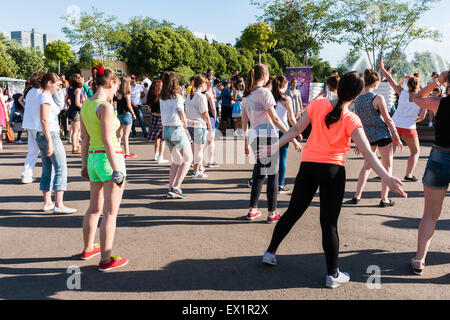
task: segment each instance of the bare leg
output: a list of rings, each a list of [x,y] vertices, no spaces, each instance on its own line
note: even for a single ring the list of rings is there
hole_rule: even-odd
[[[129,138],[131,131],[131,125],[126,125],[128,126],[124,126],[123,131],[123,137],[124,151],[126,155],[129,155],[130,153],[129,142]]]
[[[43,192],[44,206],[45,206],[49,207],[53,205],[52,199],[51,196],[51,191],[41,191]]]
[[[181,161],[178,169],[177,172],[176,176],[173,183],[173,187],[176,188],[180,188],[182,183],[188,172],[190,168],[190,166],[193,160],[193,155],[192,155],[190,147],[187,147],[181,151],[182,160]],[[179,152],[178,149],[177,152]]]
[[[96,231],[98,227],[98,222],[103,209],[104,198],[103,197],[103,183],[91,182],[90,185],[90,205],[84,217],[83,222],[83,228],[84,250],[86,252],[91,252],[94,248],[94,242]]]
[[[154,147],[155,151],[155,156],[158,155],[158,156],[162,154],[159,152],[161,141],[161,139],[157,139],[156,138]]]
[[[359,177],[358,183],[355,195],[355,198],[360,199],[361,199],[362,195],[362,193],[366,184],[368,178],[372,169],[371,168],[371,167],[367,161],[364,161],[364,164],[360,172]],[[376,146],[372,146],[371,148],[374,153],[375,153],[378,147]]]
[[[443,189],[434,189],[424,186],[424,194],[425,202],[423,218],[422,219],[419,226],[418,237],[418,241],[416,259],[419,260],[425,260],[432,238],[434,234],[437,221],[439,219],[442,209],[447,190]]]
[[[104,198],[103,217],[100,229],[101,260],[101,262],[105,263],[109,262],[111,257],[113,244],[116,228],[116,222],[125,185],[125,183],[120,187],[111,181],[104,183]]]
[[[408,159],[406,175],[404,175],[410,179],[413,175],[414,170],[418,162],[420,153],[420,148],[418,136],[414,138],[405,138],[405,141],[407,145],[410,150],[411,155]]]
[[[381,162],[383,166],[389,174],[392,174],[393,158],[393,145],[392,143],[387,146],[379,148],[379,152],[381,157]],[[389,189],[386,183],[382,179],[381,184],[381,200],[386,203],[389,202]]]
[[[164,140],[158,139],[160,141],[159,144],[158,153],[161,158],[163,158],[166,144]]]

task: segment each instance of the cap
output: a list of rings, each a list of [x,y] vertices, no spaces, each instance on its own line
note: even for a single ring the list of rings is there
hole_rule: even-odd
[[[134,80],[136,79],[136,76],[135,75],[131,75],[130,78]]]

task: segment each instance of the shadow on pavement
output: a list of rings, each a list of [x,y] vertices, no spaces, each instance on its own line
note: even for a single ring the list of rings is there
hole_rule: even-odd
[[[115,292],[136,292],[141,293],[179,291],[215,290],[234,292],[272,290],[295,288],[307,288],[320,289],[324,287],[325,273],[325,258],[322,253],[285,255],[278,256],[279,265],[275,267],[261,265],[261,256],[251,256],[204,260],[182,260],[171,263],[160,270],[128,271],[124,268],[115,272],[102,274],[97,271],[95,265],[81,267],[81,291],[102,293]],[[352,283],[366,284],[372,274],[367,272],[367,268],[373,264],[381,268],[381,285],[395,283],[435,284],[444,285],[450,284],[450,274],[434,278],[419,277],[412,275],[409,262],[414,253],[410,252],[394,253],[381,250],[341,251],[340,266],[342,270],[350,273]],[[0,274],[9,276],[0,278],[0,299],[47,299],[59,292],[68,291],[66,284],[71,275],[64,268],[12,268],[0,266]],[[65,258],[31,259],[0,259],[0,265],[24,264],[38,262],[68,261],[68,267],[74,265],[74,256]],[[450,253],[429,252],[426,266],[437,266],[450,263]],[[85,262],[79,261],[78,266]]]

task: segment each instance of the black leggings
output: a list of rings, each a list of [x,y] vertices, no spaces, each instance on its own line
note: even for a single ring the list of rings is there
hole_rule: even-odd
[[[255,169],[256,178],[253,182],[251,193],[250,208],[257,208],[258,206],[259,199],[266,176],[267,176],[267,187],[268,211],[273,212],[277,210],[277,201],[279,185],[279,153],[277,153],[269,158],[264,158],[258,159],[255,165]],[[264,145],[270,145],[275,141],[271,138],[262,138],[258,137],[252,147],[254,151],[259,150],[259,146]]]
[[[328,274],[333,276],[338,270],[339,238],[337,224],[344,196],[346,178],[345,167],[331,164],[311,163],[306,162],[301,165],[296,181],[289,207],[287,211],[282,217],[275,228],[268,252],[275,253],[280,244],[290,231],[295,224],[302,216],[309,206],[318,188],[320,187],[320,222],[322,230],[322,243],[325,254]]]

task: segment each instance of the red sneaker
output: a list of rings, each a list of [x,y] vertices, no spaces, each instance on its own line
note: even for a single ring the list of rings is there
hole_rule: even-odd
[[[95,256],[100,255],[101,251],[100,249],[100,245],[98,244],[94,244],[94,249],[90,252],[88,253],[84,251],[83,252],[81,256],[81,259],[84,260],[88,260],[94,257]]]
[[[99,271],[103,272],[107,272],[124,266],[128,264],[128,259],[119,257],[120,256],[112,256],[111,259],[112,260],[108,263],[100,263],[98,269]]]
[[[267,223],[272,224],[277,223],[281,218],[280,214],[277,212],[275,212],[273,216],[269,216],[267,222]]]
[[[137,158],[137,155],[133,154],[135,153],[130,153],[130,154],[125,156],[125,158]]]
[[[253,213],[249,212],[247,216],[247,220],[253,220],[261,216],[262,215],[261,212],[257,211]]]

